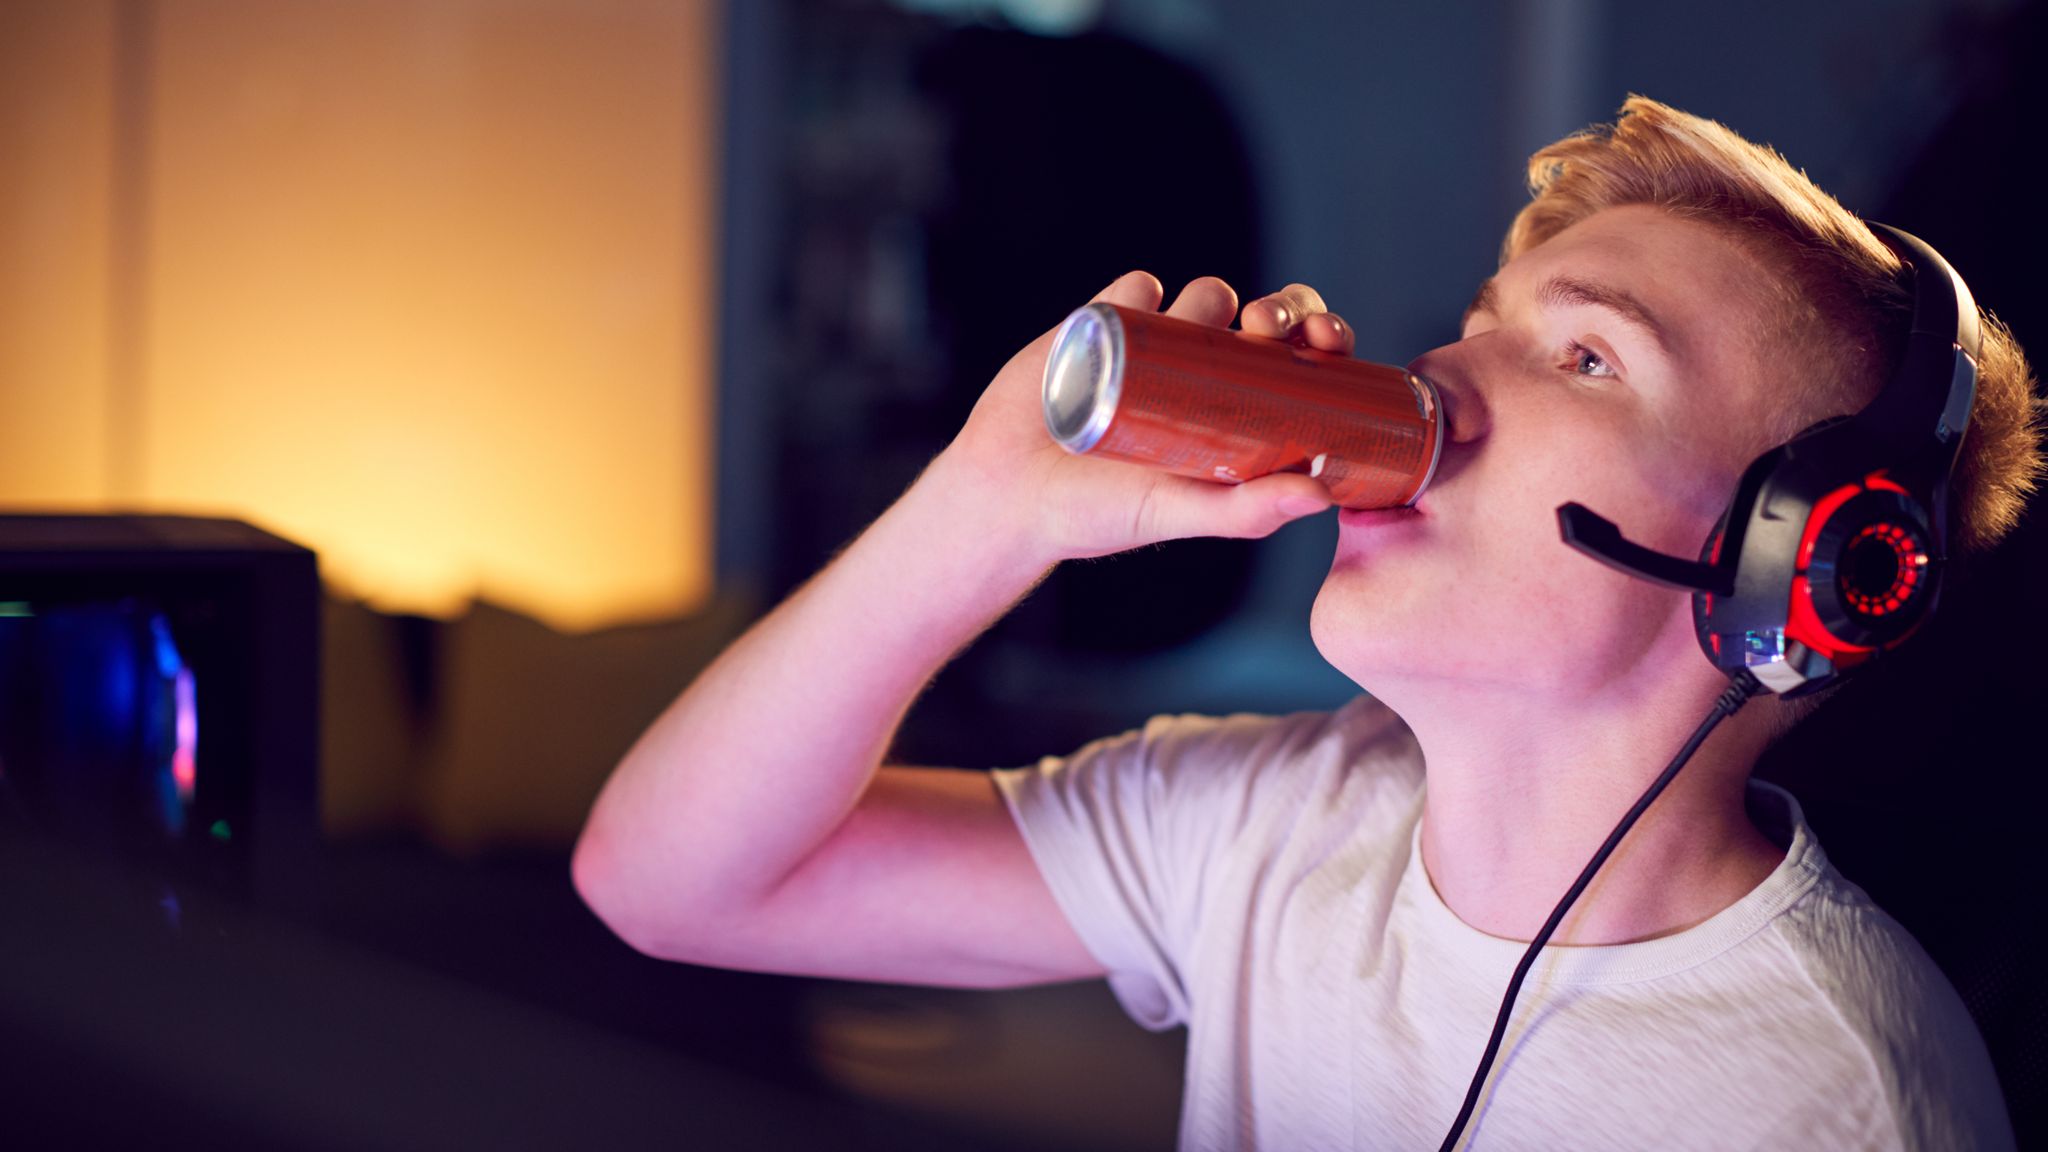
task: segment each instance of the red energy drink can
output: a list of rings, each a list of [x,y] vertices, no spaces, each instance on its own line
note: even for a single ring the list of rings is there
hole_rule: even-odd
[[[1280,471],[1302,472],[1320,479],[1340,506],[1363,509],[1412,506],[1433,479],[1445,434],[1435,384],[1397,367],[1363,361],[1145,311],[1096,302],[1071,313],[1056,334],[1044,376],[1043,406],[1047,429],[1070,452],[1139,463],[1197,479],[1237,483]]]

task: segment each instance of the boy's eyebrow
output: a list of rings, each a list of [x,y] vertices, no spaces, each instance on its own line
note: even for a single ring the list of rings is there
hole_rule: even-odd
[[[1494,278],[1490,277],[1481,283],[1475,296],[1463,313],[1460,323],[1461,332],[1473,315],[1481,313],[1495,314],[1497,305],[1497,294]]]
[[[1650,338],[1667,358],[1673,357],[1673,341],[1667,336],[1668,329],[1646,305],[1625,291],[1595,282],[1560,274],[1546,281],[1538,291],[1537,298],[1541,305],[1552,307],[1584,305],[1602,308]],[[1496,314],[1499,299],[1495,279],[1490,277],[1482,283],[1461,319],[1461,328],[1477,313]]]

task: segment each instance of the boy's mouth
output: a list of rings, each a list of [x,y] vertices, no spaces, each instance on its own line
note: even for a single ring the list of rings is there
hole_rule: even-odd
[[[1387,526],[1418,521],[1426,517],[1419,505],[1384,509],[1339,509],[1339,526],[1359,528]]]

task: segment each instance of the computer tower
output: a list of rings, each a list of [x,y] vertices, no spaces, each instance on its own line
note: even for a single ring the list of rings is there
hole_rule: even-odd
[[[173,920],[180,890],[202,884],[208,894],[283,912],[309,912],[317,894],[320,623],[321,590],[315,553],[241,521],[186,516],[0,514],[0,835],[15,834],[113,862],[161,887]]]

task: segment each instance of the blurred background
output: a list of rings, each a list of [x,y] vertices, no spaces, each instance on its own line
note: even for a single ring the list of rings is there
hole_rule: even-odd
[[[98,644],[147,644],[165,685],[159,716],[198,715],[144,819],[117,835],[40,814],[51,787],[0,729],[0,1124],[80,1147],[202,1131],[222,1147],[1172,1147],[1182,1038],[1142,1032],[1097,984],[971,994],[773,977],[654,962],[613,939],[570,891],[567,854],[599,785],[636,736],[719,650],[872,521],[945,443],[1001,363],[1124,270],[1226,278],[1247,299],[1302,280],[1357,326],[1359,356],[1399,363],[1448,340],[1520,202],[1527,153],[1645,93],[1773,145],[1851,208],[1933,242],[2040,359],[2048,343],[2035,162],[2044,102],[2044,5],[2013,0],[1633,5],[1607,0],[1489,0],[1463,5],[1195,0],[0,0],[0,518],[0,678],[18,697],[0,721],[32,728],[30,638],[64,625],[65,556],[117,555],[145,583],[197,555],[282,558],[310,593],[272,622],[239,583],[94,618]],[[1763,774],[1793,786],[1834,860],[1914,931],[1964,995],[1992,1047],[2023,1142],[2043,1140],[2041,994],[2024,976],[2041,943],[2038,837],[2042,531],[2034,519],[1954,586],[1920,650],[1845,693],[1774,753]],[[1063,569],[940,677],[907,719],[897,758],[977,769],[1027,763],[1168,712],[1332,708],[1357,690],[1315,653],[1305,623],[1335,535],[1326,515],[1259,542],[1191,541]],[[259,730],[284,750],[211,771],[207,751]],[[295,637],[243,659],[202,636],[242,612],[239,637]]]

